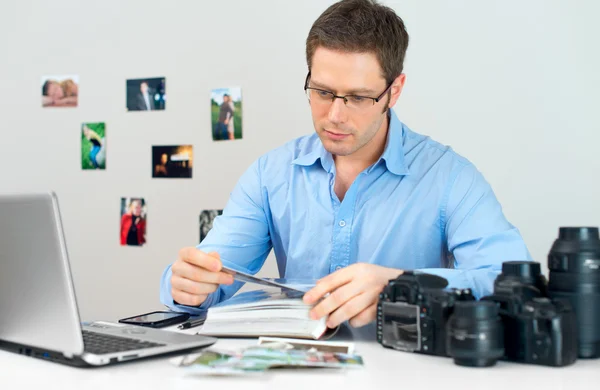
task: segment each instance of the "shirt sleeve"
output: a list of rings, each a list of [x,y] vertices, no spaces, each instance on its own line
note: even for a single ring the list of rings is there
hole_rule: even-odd
[[[267,198],[263,193],[259,164],[259,159],[247,169],[236,185],[222,214],[214,219],[212,228],[197,248],[205,252],[218,252],[224,265],[251,274],[256,274],[262,267],[272,247],[269,230],[269,224],[265,210],[266,204],[262,201]],[[235,281],[231,286],[222,285],[214,293],[210,294],[205,302],[199,308],[176,304],[173,300],[171,293],[171,264],[162,273],[160,296],[161,302],[172,310],[189,312],[194,314],[205,309],[234,295],[244,283]]]
[[[446,204],[441,210],[441,220],[448,251],[449,268],[420,269],[420,271],[438,275],[447,279],[450,287],[461,288],[471,288],[476,299],[493,293],[493,283],[500,272],[504,261],[519,260],[531,261],[531,256],[517,228],[508,222],[492,189],[483,176],[471,163],[462,168],[449,188]]]

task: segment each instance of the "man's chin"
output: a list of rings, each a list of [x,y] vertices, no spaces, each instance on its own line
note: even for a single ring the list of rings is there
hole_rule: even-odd
[[[326,150],[333,155],[338,156],[346,156],[352,154],[352,149],[348,146],[350,145],[345,145],[342,143],[337,143],[330,141],[325,141],[327,142],[323,142],[323,145]]]

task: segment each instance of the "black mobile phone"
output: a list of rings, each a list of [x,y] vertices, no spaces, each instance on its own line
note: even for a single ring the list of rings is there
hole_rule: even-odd
[[[190,313],[185,313],[165,311],[156,311],[122,319],[117,322],[122,323],[157,328],[165,327],[186,321],[190,317]]]

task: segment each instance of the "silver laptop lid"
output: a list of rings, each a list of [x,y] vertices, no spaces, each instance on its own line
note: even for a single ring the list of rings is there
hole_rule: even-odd
[[[0,340],[61,352],[70,355],[79,355],[84,351],[80,323],[56,195],[52,192],[42,194],[0,195]]]

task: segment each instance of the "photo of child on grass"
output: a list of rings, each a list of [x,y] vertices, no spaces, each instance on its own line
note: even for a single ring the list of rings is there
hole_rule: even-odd
[[[106,138],[105,123],[102,122],[98,123],[83,123],[81,126],[81,166],[83,170],[97,169],[102,170],[106,169]]]
[[[213,136],[213,140],[233,140],[242,138],[242,105],[241,88],[236,87],[230,88],[221,88],[212,90],[211,95],[211,112]]]

